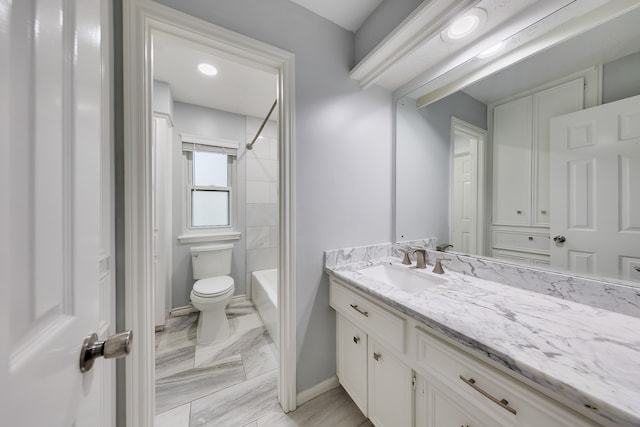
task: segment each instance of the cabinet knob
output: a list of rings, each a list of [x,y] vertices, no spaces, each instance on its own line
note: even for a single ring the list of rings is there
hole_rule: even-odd
[[[516,213],[518,214],[522,214],[522,211],[521,210],[517,210]]]
[[[547,211],[545,210],[541,210],[541,214],[546,215],[547,213]]]
[[[381,354],[380,353],[374,352],[373,354],[373,358],[377,361],[379,361],[381,357]]]
[[[360,338],[356,336],[354,336],[353,339],[354,343],[358,344],[360,340]]]
[[[533,241],[535,239],[531,236],[529,236],[528,239],[529,241]]]

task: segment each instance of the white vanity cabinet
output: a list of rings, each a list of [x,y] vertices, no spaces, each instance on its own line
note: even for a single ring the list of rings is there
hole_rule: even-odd
[[[423,415],[417,417],[416,427],[439,427],[448,425],[470,427],[480,426],[565,427],[593,426],[595,425],[496,369],[465,353],[419,328],[416,328],[416,370],[422,377],[418,383],[417,402],[419,397],[423,401],[415,405],[423,410]]]
[[[459,427],[576,427],[597,425],[506,373],[506,369],[500,369],[468,353],[454,344],[431,332],[421,323],[381,303],[373,302],[371,298],[331,277],[330,282],[330,304],[337,312],[337,374],[340,382],[356,404],[376,427],[441,427],[448,426]]]
[[[337,314],[337,375],[343,387],[351,397],[361,411],[366,415],[368,412],[368,388],[368,371],[367,367],[368,337],[364,331],[356,326],[342,315]]]
[[[405,319],[370,301],[332,280],[331,285],[331,305],[337,312],[337,374],[340,382],[362,412],[378,427],[411,427],[413,423],[413,370],[396,356],[397,352],[404,353]]]
[[[549,201],[550,184],[549,159],[550,137],[549,122],[552,117],[584,109],[584,79],[580,78],[575,80],[498,105],[493,108],[493,180],[492,255],[499,258],[547,264],[549,256],[549,220],[552,210]]]
[[[413,388],[414,376],[411,368],[406,365],[382,345],[370,338],[369,342],[368,365],[368,396],[369,404],[368,417],[375,426],[402,427],[411,427],[413,422]]]

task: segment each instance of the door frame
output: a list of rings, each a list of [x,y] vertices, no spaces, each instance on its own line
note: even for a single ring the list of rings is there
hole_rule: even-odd
[[[278,70],[279,146],[279,240],[278,293],[279,323],[278,398],[284,411],[288,412],[296,408],[295,250],[294,133],[294,54],[148,0],[126,0],[123,9],[124,162],[125,284],[125,327],[134,331],[134,350],[126,362],[126,421],[128,426],[153,427],[155,401],[154,396],[154,287],[152,281],[152,268],[151,143],[152,107],[151,32],[157,30],[199,43],[254,64]]]
[[[453,234],[452,230],[453,218],[453,199],[452,195],[453,187],[455,135],[456,131],[465,133],[477,138],[478,143],[476,149],[476,176],[475,176],[477,188],[476,219],[476,239],[475,256],[487,256],[490,254],[485,253],[487,230],[487,224],[485,223],[486,197],[486,172],[487,168],[486,161],[487,157],[486,153],[487,145],[487,130],[481,128],[456,117],[452,115],[451,119],[450,136],[450,175],[449,180],[450,184],[449,193],[449,242],[453,241]]]

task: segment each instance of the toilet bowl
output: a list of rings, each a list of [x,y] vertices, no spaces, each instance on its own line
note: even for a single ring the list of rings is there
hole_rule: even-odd
[[[193,306],[200,311],[197,329],[197,342],[201,345],[227,337],[229,333],[228,321],[226,316],[225,309],[233,296],[235,290],[233,278],[229,276],[231,268],[231,256],[233,248],[233,243],[223,245],[216,245],[192,247],[191,251],[193,270],[193,276],[196,281],[193,286],[190,296]]]

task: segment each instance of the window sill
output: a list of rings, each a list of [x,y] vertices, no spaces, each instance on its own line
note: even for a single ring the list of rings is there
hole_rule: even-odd
[[[218,241],[239,240],[241,237],[241,232],[237,231],[227,231],[223,232],[217,232],[185,234],[178,236],[179,243],[194,243],[213,242]]]

